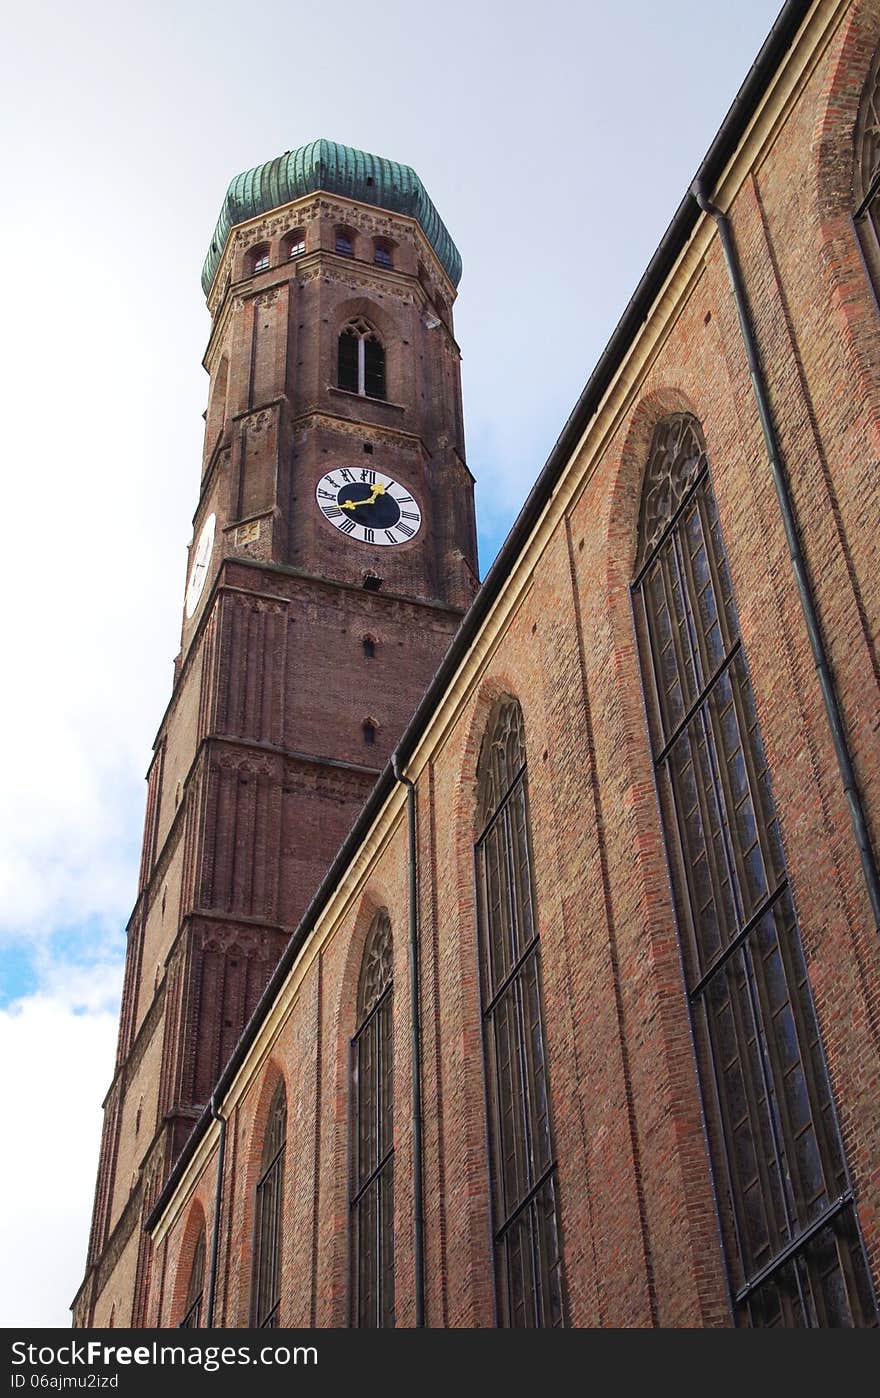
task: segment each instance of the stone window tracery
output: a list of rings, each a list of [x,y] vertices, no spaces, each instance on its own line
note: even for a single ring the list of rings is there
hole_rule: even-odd
[[[657,424],[645,473],[633,601],[663,830],[675,894],[680,941],[731,1294],[738,1324],[760,1327],[854,1326],[876,1322],[786,865],[749,673],[746,664],[702,429],[693,416],[676,413]]]
[[[351,1176],[352,1284],[351,1324],[361,1328],[383,1328],[395,1325],[394,1273],[393,1124],[393,947],[391,923],[386,909],[375,914],[367,939],[360,974],[357,1003],[357,1029],[352,1042],[353,1119]]]
[[[178,1328],[200,1328],[204,1285],[205,1251],[205,1234],[203,1226],[196,1243],[191,1266],[185,1313]]]
[[[880,292],[880,48],[877,49],[862,92],[854,136],[854,168],[853,191],[855,224],[876,292]]]
[[[286,1140],[286,1095],[283,1082],[279,1082],[270,1106],[261,1160],[261,1174],[256,1188],[255,1211],[255,1245],[252,1299],[252,1325],[258,1328],[273,1328],[279,1325],[283,1199],[283,1176]]]
[[[348,323],[341,331],[338,343],[337,383],[339,388],[364,396],[380,399],[386,398],[386,370],[385,351],[381,340],[374,328],[363,318],[357,318]]]
[[[529,1328],[561,1327],[564,1323],[562,1259],[558,1212],[557,1164],[552,1139],[539,941],[532,876],[527,775],[522,713],[519,703],[510,697],[499,704],[483,744],[478,773],[478,838],[475,846],[482,1000],[493,1207],[493,1225],[499,1325],[506,1327]]]

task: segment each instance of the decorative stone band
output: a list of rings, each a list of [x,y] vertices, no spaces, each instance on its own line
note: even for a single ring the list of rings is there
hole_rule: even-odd
[[[202,287],[207,296],[232,227],[318,190],[321,190],[416,218],[455,287],[461,278],[461,256],[416,172],[408,166],[333,142],[318,140],[235,176],[228,187],[202,272]]]

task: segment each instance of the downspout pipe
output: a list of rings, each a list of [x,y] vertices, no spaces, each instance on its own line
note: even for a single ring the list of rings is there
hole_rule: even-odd
[[[216,1094],[212,1094],[209,1105],[212,1118],[219,1122],[219,1134],[217,1168],[215,1194],[206,1313],[206,1328],[214,1328],[214,1316],[219,1243],[220,1221],[221,1216],[227,1120],[217,1109]]]
[[[409,899],[409,959],[411,1014],[413,1177],[413,1209],[416,1328],[425,1328],[424,1261],[424,1209],[423,1205],[421,1065],[419,930],[417,892],[417,816],[415,783],[403,773],[397,750],[391,758],[394,777],[407,788]]]
[[[700,209],[714,220],[717,225],[737,312],[754,394],[765,442],[772,477],[780,508],[797,590],[805,621],[830,731],[876,928],[880,932],[880,878],[848,745],[845,728],[800,539],[787,479],[781,461],[776,431],[746,298],[745,290],[729,219],[707,196],[703,181],[698,178],[692,186],[692,193]]]

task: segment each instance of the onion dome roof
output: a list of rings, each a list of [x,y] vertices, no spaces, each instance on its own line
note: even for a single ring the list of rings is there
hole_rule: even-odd
[[[319,190],[416,218],[453,284],[457,286],[461,275],[461,257],[418,175],[411,167],[330,141],[317,140],[236,176],[228,187],[202,272],[202,286],[207,296],[232,226]]]

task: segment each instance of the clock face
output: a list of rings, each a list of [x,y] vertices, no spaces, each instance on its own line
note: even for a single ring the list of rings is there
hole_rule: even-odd
[[[323,515],[334,527],[347,536],[366,544],[387,546],[409,542],[418,533],[422,522],[420,507],[410,492],[391,477],[371,468],[338,468],[320,478],[316,488],[316,501]]]
[[[205,522],[196,547],[186,594],[185,610],[187,619],[191,618],[199,602],[207,576],[214,540],[216,521],[216,516],[213,512]]]

